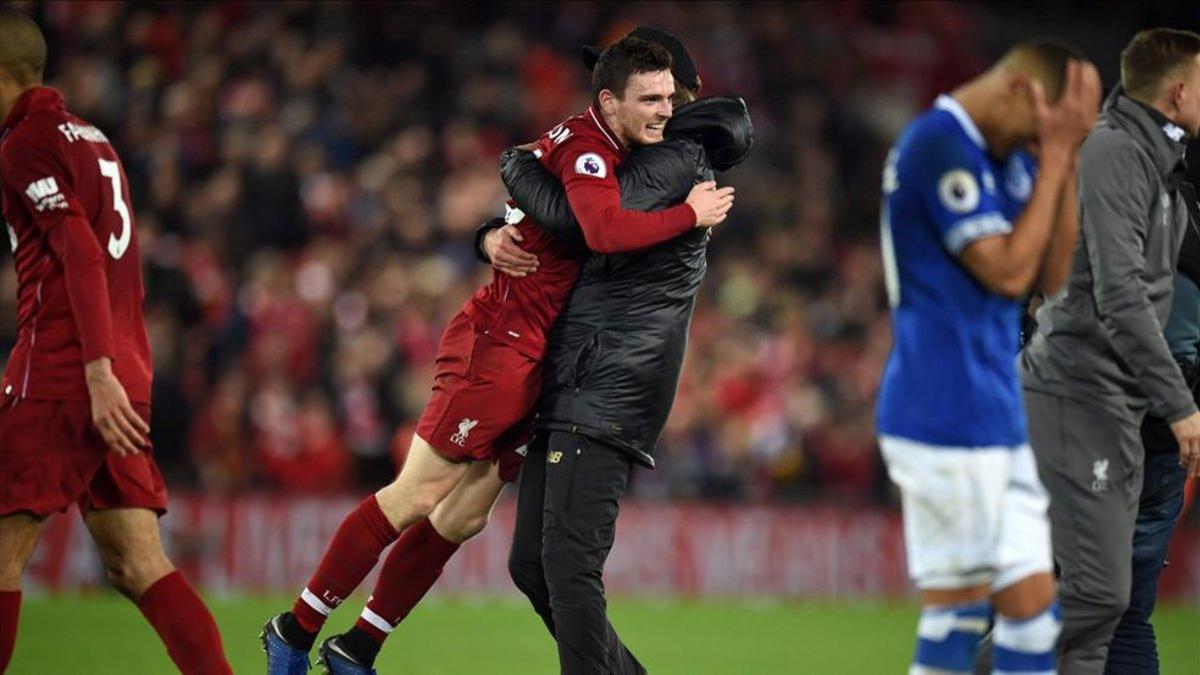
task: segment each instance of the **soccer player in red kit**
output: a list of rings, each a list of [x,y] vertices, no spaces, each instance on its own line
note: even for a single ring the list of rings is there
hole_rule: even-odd
[[[431,584],[459,544],[480,530],[505,481],[513,480],[520,465],[518,449],[528,441],[532,411],[541,387],[541,369],[548,333],[573,288],[580,266],[580,258],[513,209],[508,220],[519,230],[524,249],[537,257],[538,267],[523,278],[496,273],[449,322],[439,345],[433,394],[420,419],[404,465],[396,480],[362,502],[341,524],[320,565],[291,610],[269,620],[263,634],[270,675],[301,674],[307,666],[307,654],[327,616],[359,585],[376,563],[381,551],[403,534],[405,540],[388,556],[373,594],[353,631],[328,639],[321,647],[321,658],[332,673],[367,673],[382,641]],[[671,113],[675,89],[670,56],[663,48],[638,40],[630,59],[653,53],[655,68],[634,69],[621,96],[605,90],[607,106],[595,105],[551,130],[534,144],[541,163],[560,178],[589,248],[600,253],[632,251],[667,241],[694,228],[722,223],[732,203],[732,188],[716,189],[712,182],[696,186],[683,204],[653,213],[622,209],[620,189],[614,171],[633,145],[658,143]],[[453,532],[438,531],[439,513],[445,510],[483,514],[471,522],[457,524]],[[408,555],[421,548],[419,567]]]
[[[18,282],[18,337],[0,382],[0,673],[8,666],[15,641],[21,593],[21,575],[33,552],[47,516],[78,504],[114,587],[137,604],[182,673],[231,674],[214,620],[196,593],[164,555],[156,518],[166,510],[167,494],[149,445],[151,359],[142,311],[143,291],[137,237],[124,172],[115,151],[100,130],[66,111],[61,93],[41,86],[47,47],[34,21],[16,11],[0,10],[0,186]]]

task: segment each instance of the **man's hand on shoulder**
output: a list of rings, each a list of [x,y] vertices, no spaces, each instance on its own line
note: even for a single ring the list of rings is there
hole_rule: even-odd
[[[707,181],[694,186],[685,201],[692,208],[696,215],[696,227],[710,227],[720,224],[725,220],[734,200],[734,187],[727,187],[717,188],[716,183],[712,181]]]
[[[539,263],[536,256],[521,249],[518,244],[525,240],[516,225],[506,225],[500,228],[489,232],[485,235],[483,245],[486,253],[494,268],[498,271],[515,278],[522,278],[537,271]]]
[[[1171,429],[1179,443],[1180,465],[1186,467],[1189,475],[1193,477],[1200,476],[1200,412],[1195,412],[1190,415],[1170,424]]]
[[[110,358],[102,357],[85,364],[85,374],[91,405],[93,423],[110,449],[124,457],[138,452],[148,444],[146,438],[150,431],[149,426],[133,409],[122,385],[112,372]]]

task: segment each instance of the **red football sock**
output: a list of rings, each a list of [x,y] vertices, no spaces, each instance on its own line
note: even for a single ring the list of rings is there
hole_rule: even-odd
[[[303,630],[314,634],[319,632],[329,613],[353,592],[374,567],[382,551],[396,539],[398,534],[379,506],[375,496],[371,495],[360,503],[343,521],[330,544],[317,570],[294,605],[292,611]]]
[[[385,560],[375,589],[355,627],[382,643],[394,627],[402,621],[431,588],[440,576],[446,563],[460,546],[443,538],[426,518],[407,528]]]
[[[212,616],[200,598],[180,572],[174,571],[152,584],[137,601],[137,606],[158,634],[176,667],[185,675],[232,675],[232,671],[226,659],[218,629]]]
[[[0,591],[0,673],[4,673],[10,662],[14,648],[22,593],[18,591]]]

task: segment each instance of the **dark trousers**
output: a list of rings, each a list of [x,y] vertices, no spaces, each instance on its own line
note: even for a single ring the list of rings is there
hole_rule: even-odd
[[[565,675],[634,675],[647,672],[619,639],[606,614],[606,600],[602,578],[603,566],[613,544],[620,499],[628,484],[632,463],[626,453],[573,433],[540,433],[531,444],[520,478],[515,529],[509,563],[510,574],[518,588],[527,596],[557,642],[561,673]]]
[[[1110,644],[1105,675],[1159,675],[1159,664],[1154,630],[1149,620],[1155,606],[1159,578],[1166,563],[1167,549],[1174,525],[1182,510],[1186,470],[1179,465],[1177,444],[1167,425],[1160,419],[1148,417],[1141,431],[1146,452],[1144,476],[1133,540],[1132,581],[1129,605],[1117,627]]]

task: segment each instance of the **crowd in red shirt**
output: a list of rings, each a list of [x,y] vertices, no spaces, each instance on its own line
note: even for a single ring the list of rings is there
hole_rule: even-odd
[[[48,74],[71,108],[108,134],[124,160],[139,227],[147,290],[146,319],[155,365],[153,433],[157,456],[169,481],[213,491],[263,488],[318,494],[388,482],[429,392],[436,341],[445,322],[491,273],[471,255],[473,226],[503,209],[497,157],[505,146],[528,141],[587,105],[586,78],[576,46],[617,38],[639,22],[678,33],[696,58],[706,92],[745,96],[758,129],[753,159],[728,177],[739,197],[730,218],[714,235],[677,404],[662,440],[658,471],[637,473],[633,491],[645,496],[761,499],[821,495],[847,499],[882,499],[887,488],[874,442],[873,399],[889,340],[876,236],[879,168],[891,136],[938,93],[988,61],[976,46],[976,10],[957,6],[781,3],[749,5],[642,3],[616,12],[592,3],[504,7],[425,3],[394,10],[386,3],[171,4],[49,3],[34,8],[53,48]],[[13,339],[13,265],[0,264],[0,346],[6,355]]]

